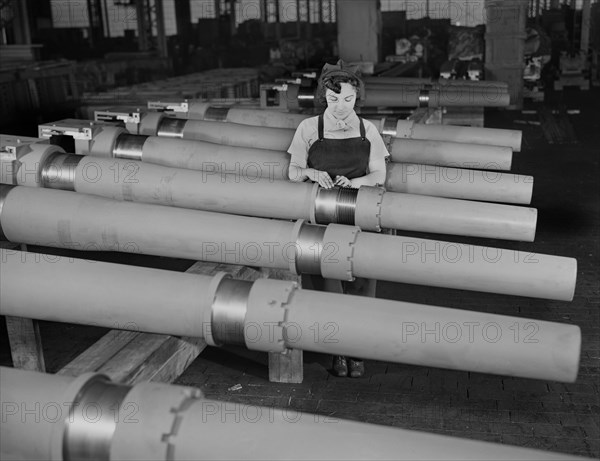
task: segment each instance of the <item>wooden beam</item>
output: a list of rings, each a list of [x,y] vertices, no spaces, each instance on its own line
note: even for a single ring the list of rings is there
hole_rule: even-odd
[[[269,360],[268,364],[269,370],[269,381],[273,382],[290,383],[301,383],[303,380],[303,351],[296,349],[291,349],[283,353],[269,353]]]
[[[178,338],[165,335],[159,335],[119,330],[112,330],[56,374],[75,376],[88,372],[96,372],[104,374],[116,381],[133,385],[140,382],[151,381],[168,383],[173,382],[202,351],[207,346],[203,340],[196,338]]]
[[[118,353],[123,348],[133,341],[139,333],[131,331],[119,330],[111,330],[83,353],[57,372],[57,374],[71,376],[78,376],[86,372],[95,371],[99,370],[104,364]]]
[[[5,318],[7,329],[10,349],[14,367],[27,370],[46,372],[45,363],[41,338],[38,321],[30,319],[18,317],[6,316]],[[4,241],[0,242],[0,248],[8,250],[15,249],[26,252],[27,248],[26,244],[22,244]]]
[[[38,321],[19,317],[6,316],[6,323],[13,365],[16,368],[35,371],[45,372],[45,364],[41,339]]]

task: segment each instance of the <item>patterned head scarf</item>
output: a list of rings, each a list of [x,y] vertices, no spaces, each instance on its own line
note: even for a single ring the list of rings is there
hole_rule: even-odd
[[[321,106],[326,106],[325,95],[327,88],[338,94],[341,90],[341,83],[350,83],[357,89],[357,103],[363,99],[365,92],[364,83],[361,77],[360,69],[358,65],[351,65],[346,63],[341,59],[335,64],[325,64],[322,70],[318,82],[317,95],[317,99]]]

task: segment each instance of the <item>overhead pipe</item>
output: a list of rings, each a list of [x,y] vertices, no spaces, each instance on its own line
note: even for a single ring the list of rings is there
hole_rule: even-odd
[[[35,150],[18,157],[18,166],[14,170],[0,158],[0,183],[70,190],[114,199],[157,204],[225,213],[284,219],[304,219],[321,224],[335,223],[341,216],[326,211],[342,207],[352,208],[355,216],[350,223],[359,225],[363,230],[378,231],[384,228],[503,239],[533,241],[535,236],[537,213],[535,209],[505,205],[387,192],[381,188],[365,187],[358,189],[323,189],[316,184],[253,178],[240,179],[237,175],[214,172],[178,169],[135,161],[76,155],[56,152],[56,145],[46,154],[39,147]]]
[[[268,352],[283,352],[289,348],[336,355],[359,356],[366,359],[574,383],[577,376],[581,345],[581,333],[578,326],[495,314],[301,289],[292,281],[261,279],[254,282],[227,278],[225,273],[209,276],[60,257],[43,258],[38,255],[9,250],[3,253],[0,314],[45,320],[102,326],[133,325],[137,331],[204,338],[209,345],[240,345],[252,350]],[[513,329],[526,329],[535,322],[535,340],[525,344],[514,339]],[[315,326],[324,330],[331,324],[333,335],[311,334]],[[462,330],[470,325],[471,330],[467,336]],[[439,329],[437,336],[430,334]]]
[[[0,367],[1,404],[3,415],[0,425],[2,459],[53,460],[157,460],[286,460],[359,459],[507,461],[516,459],[528,461],[584,459],[571,455],[478,441],[389,427],[282,409],[206,399],[198,388],[150,382],[132,386],[112,382],[107,376],[96,373],[88,373],[75,377],[47,374],[4,367]]]
[[[76,145],[76,154],[129,159],[178,168],[237,174],[241,177],[260,177],[273,179],[288,179],[289,156],[288,152],[219,144],[219,141],[249,145],[258,141],[258,137],[246,141],[238,130],[239,125],[223,123],[192,121],[198,123],[218,124],[213,131],[204,126],[208,142],[155,136],[129,134],[123,128],[112,126],[98,128],[89,140]],[[403,193],[416,186],[420,194],[440,197],[522,204],[530,204],[533,187],[533,177],[506,173],[490,173],[486,171],[436,167],[430,168],[420,165],[390,168],[384,187],[394,193],[399,184]],[[78,120],[66,120],[56,124],[68,125],[82,122]],[[278,130],[245,126],[245,129],[255,130],[261,136],[261,130]],[[40,131],[46,130],[53,124],[41,126]]]
[[[552,299],[571,300],[574,294],[577,266],[576,259],[563,257],[414,238],[362,232],[358,226],[336,224],[322,225],[247,217],[154,205],[119,201],[61,190],[0,185],[0,234],[9,241],[55,247],[96,251],[132,251],[144,254],[292,270],[296,273],[317,274],[327,278],[346,280],[361,277],[397,282]],[[324,204],[323,213],[337,213],[339,223],[355,219],[353,207],[341,202]]]

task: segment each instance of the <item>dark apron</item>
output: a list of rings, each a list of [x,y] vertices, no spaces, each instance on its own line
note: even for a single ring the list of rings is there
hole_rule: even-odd
[[[367,138],[363,120],[360,118],[360,137],[341,139],[324,139],[324,128],[323,115],[320,115],[318,121],[318,140],[313,143],[308,151],[307,166],[320,171],[326,171],[333,179],[339,175],[351,179],[367,175],[371,143]],[[338,293],[375,297],[376,287],[376,279],[358,278],[351,282],[329,279],[316,275],[302,275],[302,288]]]
[[[313,143],[308,151],[307,166],[320,171],[325,171],[330,175],[332,179],[339,175],[352,179],[366,175],[368,168],[371,144],[366,138],[365,127],[362,119],[360,119],[360,137],[341,139],[324,139],[324,127],[323,114],[318,117],[318,140]]]

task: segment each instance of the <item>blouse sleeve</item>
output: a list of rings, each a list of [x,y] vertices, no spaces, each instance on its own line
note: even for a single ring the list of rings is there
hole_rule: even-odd
[[[288,149],[288,152],[291,156],[290,163],[302,168],[306,168],[309,148],[309,140],[307,126],[307,120],[303,120],[299,125],[295,133],[291,143]]]
[[[380,159],[386,160],[390,155],[384,142],[382,137],[373,123],[367,120],[364,120],[366,135],[367,139],[369,140],[371,145],[370,154],[370,162]]]

